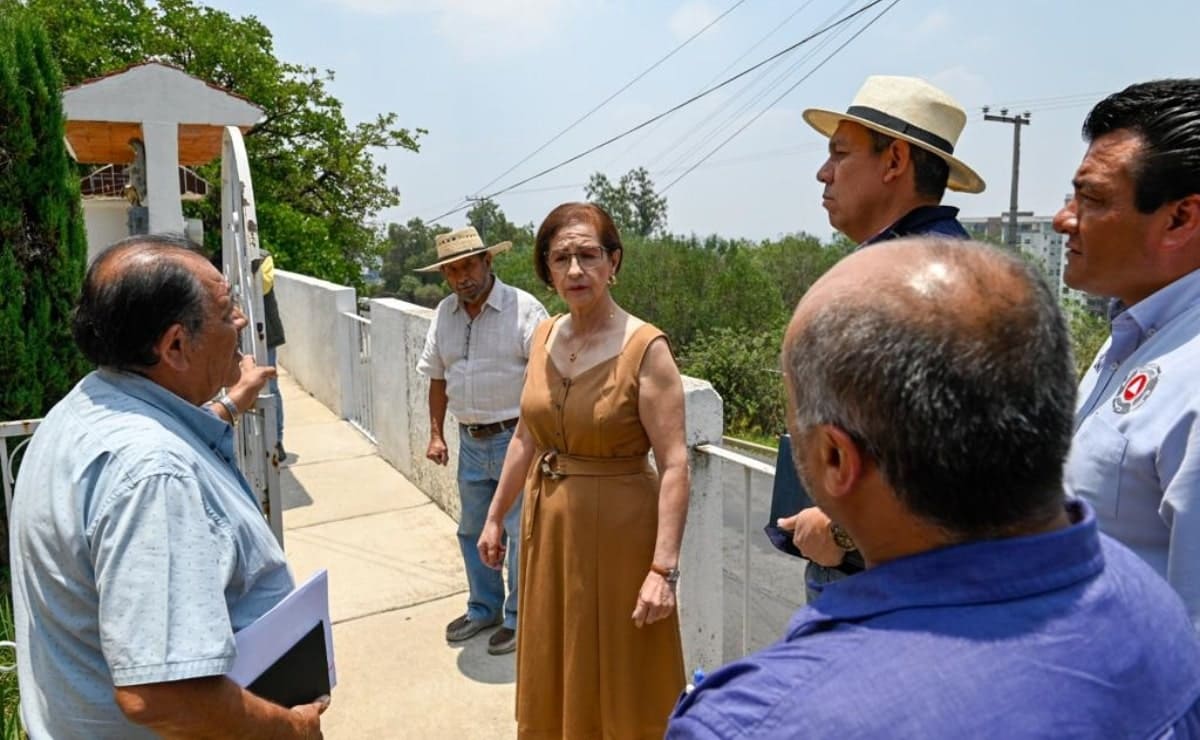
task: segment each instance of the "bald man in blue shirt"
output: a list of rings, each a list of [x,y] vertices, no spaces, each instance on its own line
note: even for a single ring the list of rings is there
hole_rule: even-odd
[[[882,244],[847,257],[813,286],[800,303],[789,327],[783,350],[795,463],[815,503],[853,538],[868,565],[862,573],[827,585],[816,601],[797,612],[781,642],[715,671],[677,704],[668,738],[1200,738],[1200,642],[1178,597],[1134,553],[1097,531],[1097,516],[1088,504],[1064,496],[1062,472],[1070,441],[1075,394],[1069,336],[1054,295],[1032,266],[985,245],[922,236]]]

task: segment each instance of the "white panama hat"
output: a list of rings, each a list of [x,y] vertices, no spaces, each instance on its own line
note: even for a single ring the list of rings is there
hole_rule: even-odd
[[[871,129],[908,142],[938,156],[948,163],[950,169],[948,189],[970,193],[981,193],[986,186],[982,178],[962,161],[953,156],[954,148],[966,122],[966,112],[949,94],[918,78],[898,76],[869,76],[845,113],[815,108],[805,110],[802,118],[823,135],[830,138],[841,121],[850,120]]]

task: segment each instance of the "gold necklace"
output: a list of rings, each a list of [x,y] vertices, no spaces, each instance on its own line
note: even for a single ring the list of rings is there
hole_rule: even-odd
[[[575,351],[569,353],[568,357],[569,363],[574,363],[579,355],[583,353],[588,347],[593,337],[603,329],[603,325],[601,327],[589,333],[580,345]],[[616,313],[611,311],[607,318],[611,320]]]

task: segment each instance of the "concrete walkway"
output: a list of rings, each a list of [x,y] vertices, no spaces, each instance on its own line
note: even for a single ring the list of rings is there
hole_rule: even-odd
[[[355,738],[486,738],[490,740],[514,737],[514,655],[496,657],[486,654],[487,631],[464,643],[446,644],[444,626],[465,611],[465,576],[458,547],[455,522],[376,453],[372,444],[348,423],[340,420],[283,373],[280,380],[285,409],[287,462],[282,474],[286,552],[299,583],[321,568],[328,568],[338,680],[331,707],[323,717],[324,736],[333,740]]]

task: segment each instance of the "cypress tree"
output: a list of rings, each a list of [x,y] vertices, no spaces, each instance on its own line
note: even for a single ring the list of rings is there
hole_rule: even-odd
[[[21,178],[24,163],[33,156],[34,142],[29,119],[28,102],[18,81],[15,43],[16,23],[8,12],[0,13],[0,349],[0,420],[28,417],[37,405],[32,399],[41,395],[40,386],[32,387],[34,373],[27,347],[24,316],[26,290],[23,266],[26,237]]]
[[[0,355],[0,420],[34,417],[44,414],[88,368],[69,335],[70,312],[77,298],[86,261],[86,238],[83,226],[78,181],[66,150],[61,98],[61,78],[44,30],[34,18],[10,7],[0,14],[0,347],[4,348]]]

